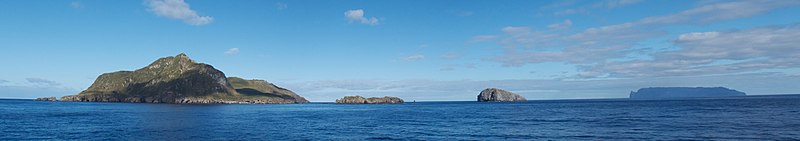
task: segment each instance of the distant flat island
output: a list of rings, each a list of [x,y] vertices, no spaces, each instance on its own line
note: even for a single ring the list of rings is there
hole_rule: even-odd
[[[629,96],[630,99],[645,100],[670,99],[700,98],[715,97],[745,96],[746,94],[742,92],[727,88],[723,87],[651,87],[649,88],[642,88],[634,92],[632,91]]]
[[[153,103],[194,104],[275,104],[308,103],[306,99],[287,89],[279,87],[263,80],[250,80],[234,77],[226,77],[224,73],[207,64],[198,63],[182,53],[178,55],[161,58],[143,68],[133,71],[119,71],[100,75],[90,87],[76,95],[63,96],[60,101],[89,102],[120,102]],[[47,101],[55,101],[55,97],[37,99]]]
[[[386,96],[382,97],[375,97],[365,98],[361,96],[346,96],[344,97],[336,100],[336,104],[399,104],[404,103],[404,100],[397,97]]]

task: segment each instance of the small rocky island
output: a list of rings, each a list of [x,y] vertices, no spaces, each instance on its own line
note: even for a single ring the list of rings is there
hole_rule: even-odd
[[[379,97],[374,97],[366,98],[359,96],[346,96],[344,97],[336,100],[337,105],[338,104],[400,104],[405,102],[401,99],[397,97],[393,97],[387,96],[381,98]]]
[[[59,100],[55,97],[42,97],[44,98],[39,98],[33,99],[36,101],[57,101]]]
[[[161,58],[143,68],[133,71],[119,71],[100,75],[90,87],[76,95],[63,96],[60,101],[91,102],[120,102],[153,103],[196,104],[274,104],[307,103],[306,99],[287,89],[279,87],[263,80],[247,80],[235,77],[226,77],[224,73],[207,64],[197,63],[182,53],[176,56]]]
[[[528,101],[524,97],[517,94],[500,89],[494,88],[488,88],[484,90],[480,92],[480,93],[477,97],[478,102],[507,102],[524,101]]]
[[[649,88],[642,88],[635,92],[631,91],[629,98],[632,99],[646,100],[667,99],[675,99],[698,98],[718,97],[741,96],[747,95],[743,92],[723,87],[651,87]]]

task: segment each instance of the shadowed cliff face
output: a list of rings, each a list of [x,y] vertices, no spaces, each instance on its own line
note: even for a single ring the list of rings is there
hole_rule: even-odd
[[[234,87],[229,81],[225,74],[209,65],[195,62],[184,54],[180,54],[176,56],[161,58],[145,67],[134,71],[122,71],[103,74],[87,89],[76,95],[62,97],[62,101],[82,101],[105,102],[137,102],[160,103],[255,103],[259,104],[276,103],[304,103],[308,101],[288,90],[284,89],[272,91],[267,88],[278,87],[268,83],[241,85]],[[243,90],[251,87],[254,91]],[[247,94],[238,93],[239,91],[247,92]],[[242,78],[234,78],[238,80]]]

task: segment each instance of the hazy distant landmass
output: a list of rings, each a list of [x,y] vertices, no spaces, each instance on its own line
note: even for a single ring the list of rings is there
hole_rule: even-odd
[[[224,73],[207,64],[197,63],[182,53],[176,56],[161,58],[143,68],[133,71],[119,71],[100,75],[90,87],[76,95],[64,96],[61,101],[108,102],[174,103],[200,103],[207,104],[211,103],[230,104],[266,104],[289,103],[308,103],[306,99],[287,89],[276,86],[263,80],[247,80],[235,77],[226,77]]]
[[[41,98],[37,98],[33,100],[40,101],[57,101],[59,100],[55,97],[45,97]]]
[[[359,96],[346,96],[344,97],[336,100],[337,105],[338,104],[397,104],[404,103],[404,100],[397,97],[383,96],[385,97],[374,97],[366,98]]]
[[[477,97],[477,101],[480,102],[507,102],[522,101],[526,101],[527,99],[517,94],[500,89],[496,88],[488,88],[484,90],[480,92],[480,93]]]
[[[632,99],[672,99],[691,98],[714,97],[744,96],[747,95],[743,92],[742,92],[723,87],[653,87],[649,88],[642,88],[635,92],[631,92],[629,98]]]

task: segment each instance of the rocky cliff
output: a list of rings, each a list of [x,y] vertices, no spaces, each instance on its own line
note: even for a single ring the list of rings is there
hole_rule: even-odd
[[[629,96],[630,99],[678,99],[691,98],[714,97],[742,96],[747,95],[743,92],[730,89],[723,87],[652,87],[650,88],[642,88],[635,92],[632,91]]]
[[[262,104],[285,103],[308,103],[306,99],[286,89],[281,88],[262,80],[246,80],[239,78],[227,78],[224,73],[207,64],[198,63],[182,53],[176,56],[161,58],[143,68],[133,71],[119,71],[100,75],[90,87],[76,95],[65,96],[60,99],[64,101],[107,102],[132,102],[155,103],[196,103],[209,104],[213,103],[228,104]]]
[[[517,94],[500,89],[494,88],[488,88],[484,90],[480,92],[480,93],[477,97],[478,102],[506,102],[521,101],[525,101],[527,100],[523,97]]]
[[[405,103],[402,99],[395,97],[386,96],[381,98],[379,97],[374,97],[366,98],[359,96],[346,96],[344,97],[336,100],[337,105],[338,104],[396,104]]]

